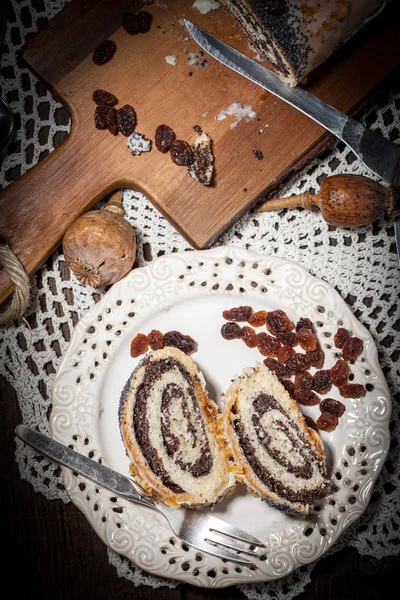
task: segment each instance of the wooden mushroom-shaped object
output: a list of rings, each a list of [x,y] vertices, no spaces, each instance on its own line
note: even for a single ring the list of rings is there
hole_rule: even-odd
[[[390,214],[393,207],[393,193],[390,189],[367,177],[350,174],[328,176],[322,183],[318,194],[313,195],[308,192],[292,197],[269,200],[263,203],[258,207],[258,211],[273,211],[285,208],[300,207],[310,209],[315,206],[319,208],[324,219],[329,224],[342,227],[356,227],[370,224],[385,213]]]
[[[63,238],[62,245],[65,259],[71,270],[82,284],[94,287],[106,286],[115,283],[131,270],[136,256],[136,241],[133,228],[123,217],[124,211],[122,205],[122,190],[113,193],[107,204],[100,210],[95,210],[87,212],[70,225]]]

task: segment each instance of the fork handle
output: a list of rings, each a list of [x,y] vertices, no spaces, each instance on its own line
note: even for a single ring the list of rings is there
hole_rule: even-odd
[[[141,492],[140,488],[132,480],[109,468],[44,435],[24,425],[20,424],[16,428],[15,432],[18,438],[39,452],[53,461],[74,471],[100,486],[113,492],[117,495],[150,508],[157,509],[153,500]]]

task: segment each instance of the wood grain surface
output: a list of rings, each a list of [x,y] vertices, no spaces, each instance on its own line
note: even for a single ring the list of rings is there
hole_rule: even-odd
[[[142,586],[135,588],[131,582],[118,576],[117,571],[109,563],[106,548],[77,507],[57,500],[49,501],[41,493],[36,493],[30,483],[21,480],[15,457],[14,429],[21,420],[16,395],[12,387],[0,375],[0,451],[2,455],[0,509],[2,515],[1,530],[4,550],[2,560],[4,583],[11,582],[14,596],[20,600],[30,600],[36,596],[43,600],[224,600],[245,600],[245,596],[235,587],[221,590],[203,589],[181,583],[176,589],[161,588],[156,590]],[[398,557],[392,556],[379,561],[371,557],[361,557],[355,549],[348,547],[319,561],[313,571],[311,581],[296,600],[384,600],[392,597],[398,582]]]
[[[34,273],[60,241],[68,225],[111,190],[125,186],[141,189],[195,248],[207,247],[232,223],[261,197],[327,145],[331,139],[322,128],[298,112],[207,56],[200,56],[198,65],[188,65],[188,52],[200,52],[195,43],[188,38],[178,19],[185,16],[251,56],[241,29],[223,8],[203,16],[184,0],[168,0],[168,8],[154,4],[146,8],[154,15],[149,33],[131,36],[119,27],[120,17],[130,4],[125,0],[74,0],[42,30],[29,41],[22,54],[33,70],[44,79],[70,111],[72,121],[71,134],[65,143],[0,194],[0,236],[7,241],[30,275]],[[345,112],[353,112],[400,63],[400,18],[381,18],[312,75],[307,87],[311,92]],[[92,92],[100,87],[117,94],[120,106],[127,103],[135,107],[138,117],[137,131],[152,139],[157,126],[164,122],[171,126],[179,139],[194,142],[193,125],[198,124],[212,137],[215,157],[215,185],[206,188],[187,175],[186,168],[174,165],[169,156],[154,150],[140,156],[132,156],[122,135],[115,136],[94,128]],[[232,117],[219,122],[214,118],[235,100],[250,105],[257,114],[255,119],[231,129]],[[117,50],[113,59],[104,66],[96,66],[91,59],[91,50],[107,35],[116,42]],[[12,285],[3,270],[0,274],[0,303],[12,292]],[[176,55],[176,66],[169,65],[165,60],[166,55]],[[260,149],[265,157],[258,161],[253,152]],[[393,3],[395,15],[400,16],[399,3]]]

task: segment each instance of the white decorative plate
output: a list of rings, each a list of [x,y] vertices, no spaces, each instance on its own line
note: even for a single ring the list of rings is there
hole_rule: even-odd
[[[368,391],[364,400],[342,400],[335,387],[328,395],[343,401],[347,409],[334,433],[320,433],[327,452],[329,474],[335,485],[330,495],[317,502],[312,511],[313,520],[308,521],[283,514],[248,494],[240,484],[235,494],[214,509],[213,514],[246,530],[266,543],[267,550],[254,569],[225,562],[181,545],[172,533],[163,517],[154,511],[121,499],[64,469],[65,484],[72,501],[81,510],[105,544],[147,572],[205,587],[218,587],[276,579],[287,575],[297,568],[321,557],[368,505],[374,483],[388,453],[390,437],[388,428],[391,406],[388,388],[379,365],[376,347],[367,330],[358,322],[342,299],[327,283],[312,276],[296,264],[280,258],[253,254],[243,249],[232,247],[218,247],[213,250],[184,252],[158,258],[144,268],[136,269],[115,285],[77,324],[67,353],[57,373],[53,387],[53,407],[50,423],[53,438],[129,476],[129,463],[119,432],[117,413],[121,390],[139,360],[130,357],[130,342],[137,332],[147,333],[154,328],[164,332],[175,329],[192,336],[199,344],[193,358],[206,378],[210,395],[217,400],[243,368],[254,364],[261,357],[256,349],[249,349],[240,340],[226,341],[221,336],[222,310],[249,303],[255,310],[284,308],[293,322],[303,315],[315,322],[319,340],[326,355],[324,368],[330,368],[335,361],[337,352],[332,339],[338,327],[343,325],[365,342],[361,358],[350,365],[353,381],[366,385]],[[318,407],[308,407],[303,411],[316,419],[319,413]]]

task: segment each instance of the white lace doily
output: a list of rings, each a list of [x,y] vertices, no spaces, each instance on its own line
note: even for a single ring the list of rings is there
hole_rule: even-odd
[[[249,212],[218,241],[222,244],[242,246],[252,250],[285,257],[295,261],[336,288],[349,305],[358,319],[369,329],[377,344],[381,363],[393,397],[392,447],[366,513],[353,525],[335,546],[333,552],[351,544],[361,553],[379,558],[399,553],[400,507],[400,427],[399,423],[400,339],[400,274],[395,244],[393,220],[400,212],[395,212],[391,219],[379,221],[372,226],[352,230],[338,229],[327,225],[319,214],[296,209],[277,213]],[[48,417],[51,407],[51,384],[61,357],[67,348],[73,326],[88,307],[100,299],[105,290],[95,291],[80,285],[67,268],[59,248],[32,279],[32,302],[27,314],[31,332],[22,321],[0,331],[0,371],[16,390],[24,423],[49,434]],[[39,18],[51,18],[67,3],[63,0],[45,0],[39,4],[26,0],[11,0],[8,23],[0,67],[1,96],[8,101],[16,117],[16,133],[8,152],[1,159],[0,183],[3,187],[22,174],[51,150],[67,135],[69,128],[64,109],[17,57],[16,53],[23,44],[27,34],[36,30]],[[137,232],[138,248],[137,265],[144,265],[154,257],[190,247],[140,192],[125,189],[123,202],[128,219]],[[317,188],[326,175],[343,172],[369,174],[341,142],[321,158],[314,161],[292,179],[281,193],[287,195]],[[19,443],[15,452],[21,475],[49,499],[69,500],[56,466],[45,461],[38,462],[29,448]],[[365,116],[363,122],[393,141],[400,142],[400,89],[392,88],[391,92]],[[278,582],[239,587],[251,599],[272,599],[289,600],[302,592],[309,581],[313,564]],[[141,571],[115,553],[108,551],[110,563],[114,565],[119,575],[138,585],[175,587],[176,583],[157,578]]]

